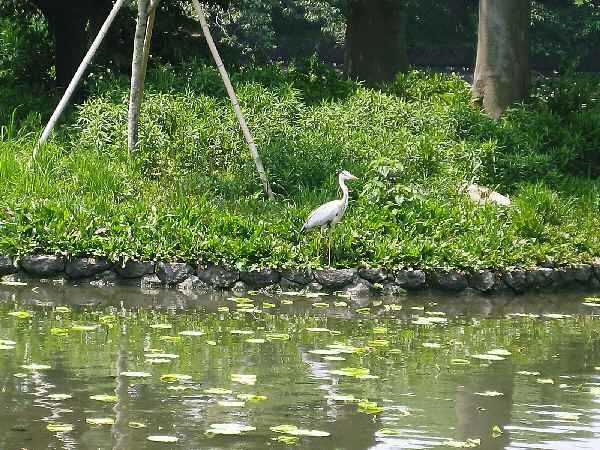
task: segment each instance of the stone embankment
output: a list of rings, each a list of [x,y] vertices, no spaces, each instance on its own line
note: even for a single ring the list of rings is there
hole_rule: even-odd
[[[600,258],[596,258],[589,263],[569,266],[557,266],[550,264],[531,269],[489,270],[466,271],[462,270],[431,270],[407,269],[390,272],[374,268],[330,269],[312,270],[297,269],[242,271],[232,268],[210,265],[200,265],[196,267],[180,262],[149,262],[129,260],[121,264],[112,263],[103,258],[91,257],[68,258],[55,255],[27,255],[16,260],[0,253],[0,276],[6,281],[20,281],[28,279],[60,279],[99,286],[116,285],[138,285],[143,288],[173,287],[182,290],[208,291],[213,290],[228,290],[240,292],[257,289],[325,292],[344,291],[357,296],[372,294],[394,295],[404,292],[431,289],[454,293],[470,289],[484,293],[491,293],[512,291],[517,294],[539,290],[553,290],[562,288],[579,289],[583,288],[600,289]]]

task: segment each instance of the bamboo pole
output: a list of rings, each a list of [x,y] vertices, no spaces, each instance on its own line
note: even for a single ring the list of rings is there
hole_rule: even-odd
[[[145,35],[143,59],[140,102],[143,101],[144,88],[151,45],[151,43],[156,15],[156,11],[159,4],[161,0],[152,0],[149,8],[149,12]]]
[[[236,95],[227,72],[214,42],[207,23],[204,11],[198,0],[192,0],[197,13],[198,19],[201,25],[203,33],[221,76],[232,104],[234,110],[253,159],[264,189],[265,193],[270,200],[274,198],[270,187],[267,176],[255,143],[248,127],[244,116],[241,110],[238,99]]]
[[[107,33],[113,21],[125,0],[117,0],[108,16],[78,68],[56,108],[48,122],[40,138],[33,151],[32,160],[36,158],[39,149],[47,140],[50,134],[64,110],[69,102],[89,64],[95,55],[99,47]]]
[[[143,87],[143,82],[145,77],[144,70],[146,66],[144,63],[144,51],[148,21],[149,5],[149,0],[137,0],[138,7],[138,11],[134,41],[134,45],[132,61],[131,77],[130,94],[128,112],[128,151],[130,158],[136,150],[139,126],[139,117]]]

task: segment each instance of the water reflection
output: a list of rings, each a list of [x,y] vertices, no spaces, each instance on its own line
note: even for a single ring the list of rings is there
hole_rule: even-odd
[[[240,306],[223,295],[202,296],[191,293],[158,290],[142,292],[139,288],[102,289],[90,286],[31,284],[24,286],[0,286],[0,340],[15,341],[14,349],[0,349],[0,448],[96,448],[100,449],[211,448],[260,449],[283,446],[269,427],[286,424],[329,432],[331,437],[298,437],[297,448],[341,449],[440,448],[477,441],[481,449],[600,449],[600,369],[600,323],[595,308],[581,304],[588,293],[493,298],[473,295],[457,297],[431,295],[365,300],[358,306],[347,299],[290,297],[270,299],[257,296],[249,312],[235,312]],[[232,423],[255,426],[256,430],[240,436],[215,436],[205,433],[212,423]],[[245,407],[229,406],[240,394],[265,395],[266,401],[246,401]],[[148,435],[178,436],[179,443],[160,445],[145,440]],[[338,373],[344,366],[371,371],[362,379]],[[498,360],[472,359],[475,354],[489,355],[493,349],[508,352]],[[164,374],[190,374],[191,380],[168,382],[160,380]],[[52,423],[72,424],[72,432],[53,432],[45,428]],[[365,399],[384,410],[370,414],[356,405]],[[257,383],[232,381],[232,374],[256,374]],[[87,418],[113,419],[115,424],[95,426],[85,423]],[[149,371],[150,378],[130,378],[122,374],[128,371]],[[32,319],[19,319],[7,313],[20,310],[32,311]],[[89,398],[99,394],[115,395],[117,400],[104,403]],[[50,365],[51,369],[33,371],[20,366],[33,363]],[[159,363],[148,363],[147,353],[167,354]],[[55,400],[49,394],[71,394],[73,399]],[[200,336],[179,336],[184,329],[204,333]],[[263,301],[276,304],[276,308],[261,308]],[[69,305],[70,311],[61,312],[56,305]],[[173,328],[151,328],[157,324],[170,324]]]

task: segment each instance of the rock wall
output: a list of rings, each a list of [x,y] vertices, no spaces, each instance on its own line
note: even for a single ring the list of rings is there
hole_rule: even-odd
[[[467,271],[459,270],[431,270],[407,269],[391,272],[374,268],[330,269],[313,270],[307,269],[265,269],[254,271],[241,271],[234,268],[211,265],[199,265],[193,268],[189,263],[173,262],[154,262],[130,260],[117,264],[95,257],[82,257],[70,258],[54,255],[26,255],[17,260],[0,253],[0,277],[6,281],[21,281],[29,279],[57,279],[100,286],[113,285],[138,285],[143,288],[172,287],[182,290],[210,291],[215,290],[229,290],[241,292],[251,289],[267,289],[271,291],[311,291],[322,292],[345,291],[355,296],[375,294],[391,295],[403,292],[430,289],[456,293],[469,289],[484,293],[505,292],[510,291],[519,294],[529,291],[552,290],[563,288],[579,288],[600,289],[600,258],[595,258],[588,264],[580,264],[569,266],[556,266],[548,265],[531,269],[516,268],[504,271],[488,270]]]

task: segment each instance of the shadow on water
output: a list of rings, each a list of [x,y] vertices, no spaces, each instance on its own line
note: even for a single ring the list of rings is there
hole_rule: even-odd
[[[236,300],[223,294],[201,294],[160,289],[143,291],[138,287],[105,288],[37,283],[0,286],[0,444],[1,449],[23,448],[96,449],[283,448],[292,443],[298,448],[341,449],[451,448],[512,449],[600,449],[600,320],[591,293],[562,293],[491,297],[477,295],[449,296],[427,293],[391,298],[350,299],[332,296],[309,298],[299,295],[266,296],[248,295],[249,300]],[[277,434],[269,428],[283,424],[330,433],[326,438]],[[211,424],[234,423],[257,428],[238,435],[211,435]],[[159,444],[146,440],[151,434],[178,437],[177,443]],[[53,431],[55,424],[69,425],[68,431]],[[98,418],[109,422],[104,425],[89,424]],[[97,395],[107,395],[103,402],[90,397]]]

